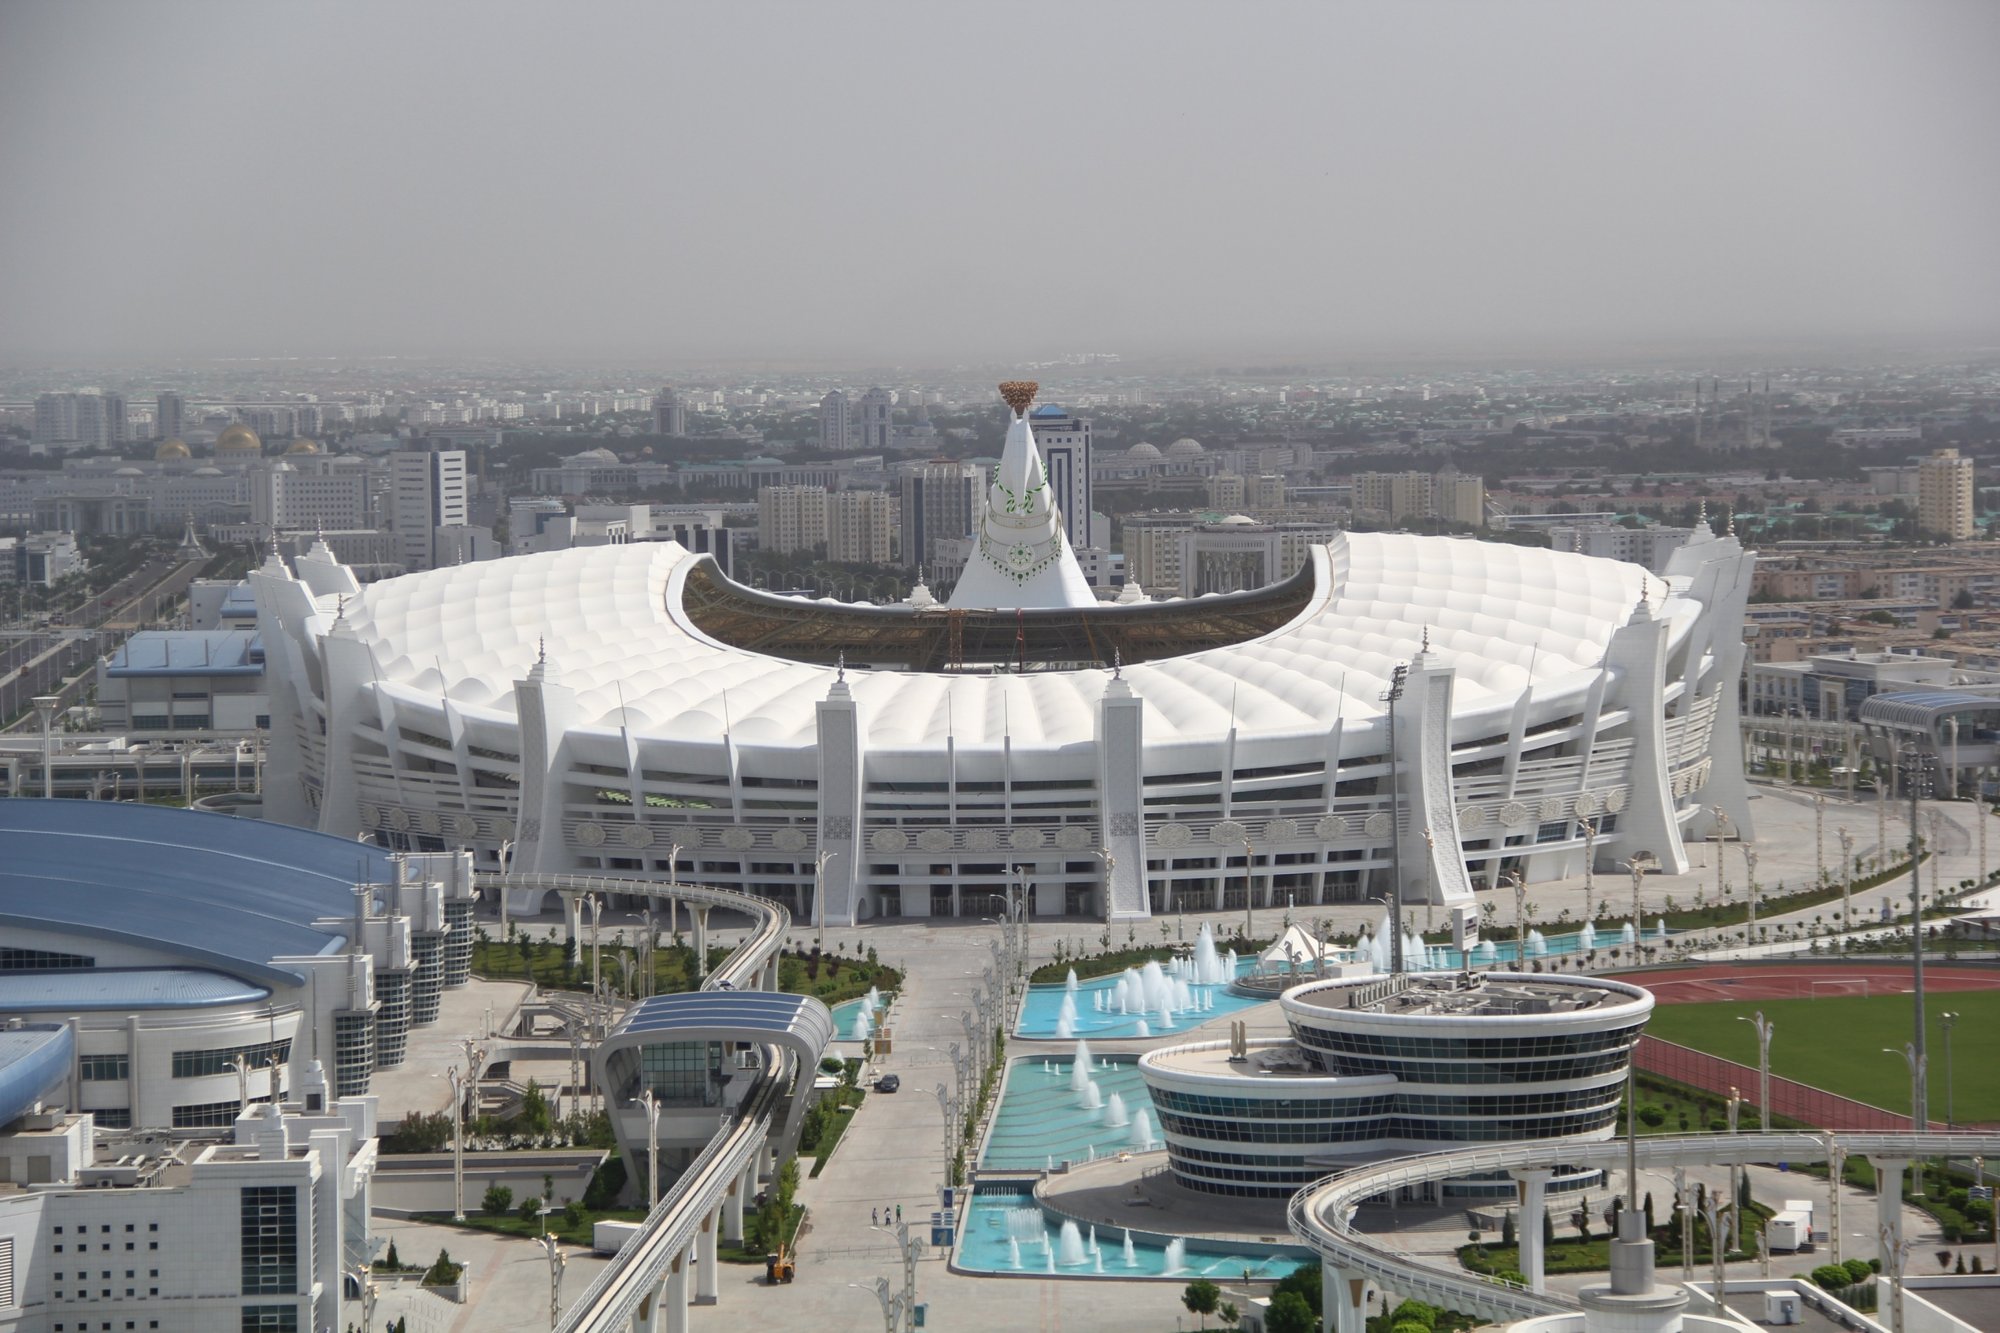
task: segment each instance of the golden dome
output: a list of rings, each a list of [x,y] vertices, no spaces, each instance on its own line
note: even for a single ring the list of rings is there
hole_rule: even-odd
[[[172,438],[161,443],[157,448],[155,454],[156,461],[184,460],[191,458],[191,450],[185,442],[178,438]]]
[[[316,442],[307,438],[298,438],[284,451],[289,455],[316,454],[320,452],[320,448]]]
[[[245,424],[237,423],[226,427],[217,438],[216,451],[218,455],[251,454],[262,454],[262,444],[259,436]]]

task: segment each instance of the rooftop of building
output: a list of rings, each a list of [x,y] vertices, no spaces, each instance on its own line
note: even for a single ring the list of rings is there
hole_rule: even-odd
[[[1587,978],[1551,978],[1483,972],[1405,973],[1382,979],[1339,980],[1309,984],[1286,993],[1289,1005],[1305,1005],[1333,1011],[1415,1017],[1510,1017],[1581,1012],[1646,998],[1646,992],[1627,984]]]
[[[192,968],[132,968],[128,969],[68,969],[34,972],[11,972],[0,976],[0,1015],[11,1014],[201,1008],[258,1003],[270,997],[270,989],[219,972]]]
[[[66,1084],[74,1057],[74,1033],[64,1024],[41,1024],[0,1028],[0,1127],[12,1122]]]
[[[0,934],[9,927],[115,941],[175,956],[189,964],[262,984],[298,985],[301,975],[274,963],[275,958],[329,954],[346,944],[346,934],[313,924],[322,920],[346,921],[353,915],[355,883],[388,881],[394,872],[390,856],[379,848],[310,831],[246,819],[128,803],[16,798],[0,801]]]
[[[256,631],[244,629],[218,629],[214,630],[161,630],[136,632],[113,652],[104,670],[113,679],[176,676],[251,676],[263,674],[263,646]],[[225,610],[233,614],[240,613],[241,603],[225,603]]]

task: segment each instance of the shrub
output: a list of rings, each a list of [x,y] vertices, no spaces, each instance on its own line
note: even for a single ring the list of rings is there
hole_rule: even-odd
[[[447,1286],[457,1282],[462,1266],[452,1262],[447,1250],[441,1249],[437,1258],[424,1275],[422,1281],[424,1285]]]
[[[1319,1318],[1301,1295],[1294,1291],[1280,1290],[1272,1298],[1265,1317],[1266,1333],[1317,1333]]]
[[[1641,1123],[1651,1128],[1658,1128],[1665,1123],[1667,1116],[1665,1110],[1658,1106],[1649,1104],[1641,1107],[1638,1112],[1638,1118]]]
[[[599,1211],[613,1207],[624,1189],[628,1177],[622,1157],[614,1154],[610,1156],[596,1168],[585,1190],[583,1202],[587,1209]]]
[[[1853,1284],[1854,1280],[1845,1265],[1833,1264],[1826,1264],[1814,1268],[1810,1275],[1812,1281],[1823,1290],[1835,1291]]]
[[[506,1214],[512,1206],[513,1192],[510,1187],[496,1184],[488,1187],[482,1198],[481,1211],[489,1216],[500,1216]]]
[[[536,1196],[531,1196],[521,1201],[516,1210],[517,1214],[522,1220],[533,1222],[544,1210],[544,1200]]]

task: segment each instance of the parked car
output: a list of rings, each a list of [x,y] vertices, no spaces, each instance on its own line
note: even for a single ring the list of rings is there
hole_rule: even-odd
[[[878,1078],[875,1087],[878,1092],[893,1093],[899,1090],[900,1084],[899,1076],[892,1074],[884,1074]]]

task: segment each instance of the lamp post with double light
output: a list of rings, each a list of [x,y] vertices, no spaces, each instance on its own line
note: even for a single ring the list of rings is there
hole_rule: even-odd
[[[1760,1009],[1750,1018],[1738,1016],[1737,1020],[1751,1023],[1756,1032],[1759,1050],[1759,1090],[1760,1132],[1768,1132],[1770,1128],[1770,1043],[1775,1024],[1766,1018]]]

